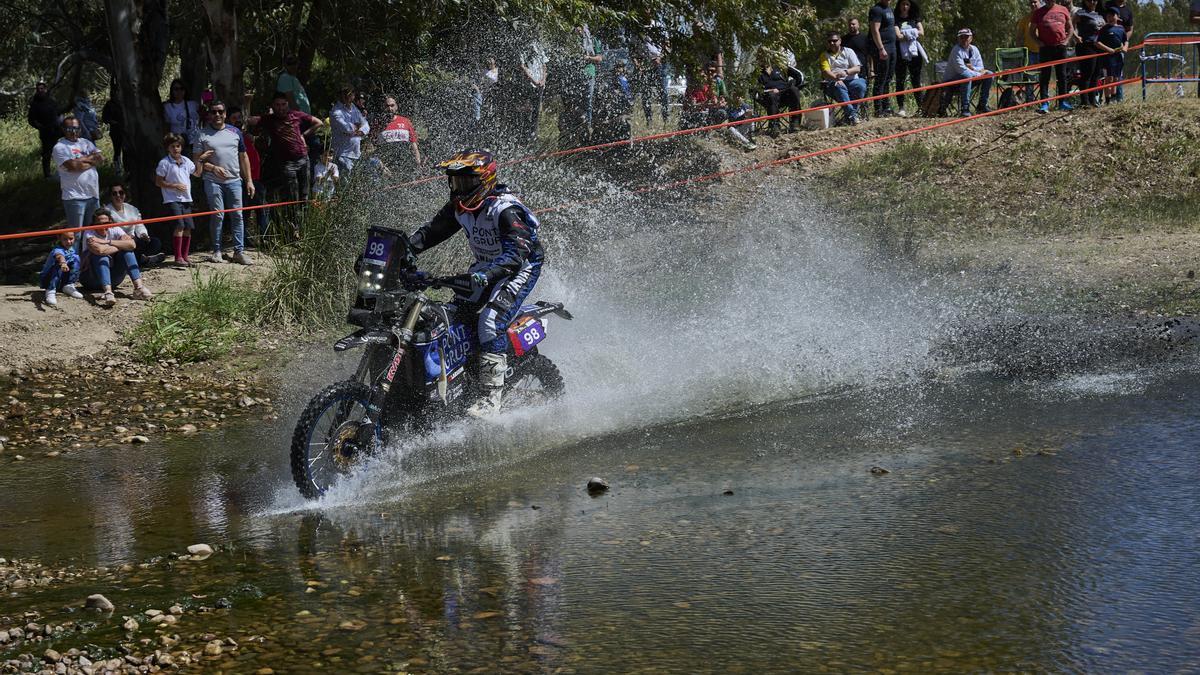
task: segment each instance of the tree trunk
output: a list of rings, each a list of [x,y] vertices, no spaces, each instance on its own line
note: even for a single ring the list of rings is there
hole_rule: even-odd
[[[113,74],[117,81],[119,100],[125,119],[124,165],[130,179],[131,203],[138,204],[144,215],[159,215],[163,213],[159,191],[154,184],[155,166],[164,153],[161,143],[164,121],[159,91],[169,44],[167,0],[106,0],[105,6],[113,56]]]
[[[235,0],[202,0],[208,31],[207,44],[208,58],[211,68],[211,75],[215,96],[229,105],[236,105],[241,97],[243,87],[240,57],[237,40],[237,32],[238,26]]]

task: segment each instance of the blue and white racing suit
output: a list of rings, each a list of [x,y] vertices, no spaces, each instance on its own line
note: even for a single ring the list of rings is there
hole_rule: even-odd
[[[501,354],[506,352],[505,331],[538,279],[545,254],[537,236],[539,222],[532,212],[503,185],[499,185],[489,194],[478,208],[472,211],[461,211],[450,202],[409,238],[413,252],[418,254],[447,240],[460,229],[464,231],[476,260],[467,273],[483,272],[487,279],[487,284],[468,295],[457,291],[453,303],[459,312],[478,310],[477,333],[482,351]]]

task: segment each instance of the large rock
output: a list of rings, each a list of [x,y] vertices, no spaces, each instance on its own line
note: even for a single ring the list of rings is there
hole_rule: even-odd
[[[85,602],[85,608],[94,609],[104,612],[110,612],[114,610],[114,605],[104,596],[100,594],[95,594],[88,596]]]
[[[201,543],[192,545],[187,548],[188,553],[201,559],[207,558],[213,554],[213,549],[207,544]]]

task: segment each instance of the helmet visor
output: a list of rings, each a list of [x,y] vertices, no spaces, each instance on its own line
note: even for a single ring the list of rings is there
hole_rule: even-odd
[[[481,183],[479,176],[471,174],[448,175],[450,191],[452,196],[465,198],[471,195],[480,187]]]

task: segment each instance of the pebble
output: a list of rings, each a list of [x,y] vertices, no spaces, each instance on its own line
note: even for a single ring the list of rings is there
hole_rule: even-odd
[[[207,544],[199,543],[201,544],[193,544],[187,548],[188,553],[201,559],[207,558],[213,554],[213,549]]]
[[[88,596],[85,602],[85,608],[94,609],[104,612],[109,612],[113,611],[114,607],[113,603],[109,601],[106,597],[100,594],[95,594]]]
[[[610,489],[610,486],[607,481],[599,477],[592,477],[587,482],[586,488],[589,493],[594,495],[602,493]]]
[[[197,433],[197,427],[192,424],[185,424],[179,427],[179,431],[186,435]]]
[[[882,467],[876,466],[872,466],[870,469],[870,473],[877,476],[886,475],[891,473],[891,471]]]
[[[127,631],[132,632],[139,630],[140,627],[137,621],[131,618],[122,624],[122,628]]]
[[[210,656],[217,656],[221,654],[223,650],[222,643],[220,640],[214,640],[207,643],[203,651],[204,654]]]
[[[63,657],[59,652],[52,649],[47,649],[43,655],[43,659],[48,662],[53,663],[57,663],[61,661]]]

